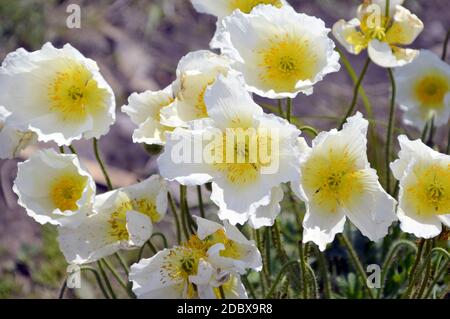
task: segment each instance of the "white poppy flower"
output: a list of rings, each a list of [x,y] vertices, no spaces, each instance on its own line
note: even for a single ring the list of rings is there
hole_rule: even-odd
[[[230,61],[226,58],[209,51],[203,50],[189,53],[180,60],[176,72],[177,78],[172,85],[173,93],[176,98],[173,104],[162,109],[161,111],[162,123],[165,125],[174,127],[185,126],[185,123],[194,120],[205,118],[208,116],[207,109],[204,100],[204,96],[207,89],[210,85],[214,83],[219,74],[227,75],[230,70],[229,67]]]
[[[15,158],[19,156],[21,151],[27,147],[27,146],[36,142],[36,135],[32,132],[27,131],[23,132],[10,127],[7,122],[7,119],[10,114],[6,109],[0,106],[0,159],[10,159]]]
[[[25,162],[18,164],[18,170],[17,177],[14,183],[13,190],[18,196],[18,203],[26,209],[28,215],[40,224],[44,224],[48,223],[59,226],[75,227],[81,223],[92,210],[92,205],[96,187],[93,179],[88,172],[84,169],[75,155],[61,154],[56,153],[54,150],[49,149],[37,152]]]
[[[237,77],[231,76],[226,77],[220,76],[216,82],[206,91],[205,100],[209,116],[206,120],[192,122],[190,129],[177,128],[169,137],[164,152],[158,160],[161,175],[170,180],[175,180],[184,185],[199,185],[212,181],[211,200],[219,206],[219,218],[228,220],[233,224],[246,222],[249,218],[255,219],[254,224],[258,226],[256,209],[260,206],[265,206],[272,211],[262,212],[260,217],[267,216],[273,221],[277,204],[270,204],[271,199],[279,202],[280,193],[270,198],[272,189],[290,180],[300,173],[298,168],[299,156],[296,145],[298,136],[301,132],[287,121],[272,114],[264,114],[262,110],[252,99],[250,94],[244,90],[242,82]],[[270,224],[264,220],[264,224]]]
[[[243,74],[248,90],[264,97],[273,98],[295,97],[299,93],[312,94],[314,84],[322,80],[325,75],[333,72],[337,72],[340,68],[338,53],[334,51],[334,42],[327,36],[330,30],[325,27],[325,23],[320,19],[296,12],[289,6],[284,6],[280,9],[267,5],[261,5],[252,10],[250,14],[245,14],[238,10],[230,16],[223,19],[219,28],[218,46],[225,55],[230,56],[235,62],[232,67]]]
[[[133,142],[149,144],[164,145],[165,141],[165,132],[170,132],[174,128],[161,124],[161,109],[165,107],[170,107],[174,101],[171,85],[163,90],[155,92],[151,91],[147,91],[139,94],[134,92],[128,99],[128,105],[122,106],[122,111],[129,115],[134,124],[138,125],[138,127],[133,134]]]
[[[362,233],[372,241],[376,241],[384,237],[388,232],[389,226],[396,220],[395,213],[396,201],[384,191],[378,180],[377,172],[371,168],[366,155],[368,122],[358,113],[354,116],[349,118],[341,131],[334,129],[328,132],[322,132],[314,139],[312,149],[305,143],[301,144],[301,151],[304,155],[301,160],[301,176],[299,181],[292,184],[294,190],[301,199],[305,201],[307,210],[303,223],[304,231],[303,242],[312,241],[318,245],[321,250],[325,250],[327,244],[333,241],[335,234],[342,232],[347,217]]]
[[[406,136],[402,135],[398,137],[401,149],[399,153],[399,158],[391,164],[391,169],[395,178],[400,181],[399,204],[397,214],[401,223],[400,227],[405,232],[411,233],[418,237],[425,238],[432,238],[440,234],[442,229],[442,223],[450,228],[450,155],[442,154],[428,147],[419,140],[410,141]]]
[[[202,298],[209,299],[220,298],[220,291],[218,287],[222,287],[226,298],[248,298],[245,289],[240,280],[240,276],[249,268],[259,271],[262,266],[261,256],[253,241],[248,240],[233,226],[227,224],[223,226],[214,222],[197,217],[198,232],[180,246],[176,246],[170,249],[165,249],[149,259],[144,259],[131,267],[130,279],[133,283],[133,291],[140,299],[157,298]]]
[[[128,187],[115,190],[96,196],[94,206],[94,212],[77,227],[73,229],[64,227],[60,228],[58,240],[62,251],[68,263],[80,264],[89,263],[112,254],[121,249],[130,249],[142,246],[151,237],[154,223],[159,222],[165,215],[167,208],[167,185],[161,177],[155,175],[142,182]]]
[[[340,20],[333,25],[333,34],[340,43],[352,54],[358,54],[363,50],[368,49],[368,54],[373,62],[382,67],[391,68],[405,65],[413,61],[420,51],[401,47],[413,43],[424,27],[422,22],[418,17],[402,6],[403,0],[390,1],[389,17],[386,17],[386,4],[385,0],[370,0],[365,2],[358,7],[358,17],[348,21]]]
[[[422,129],[429,120],[434,117],[434,125],[439,126],[446,125],[450,117],[450,66],[429,50],[421,50],[419,56],[411,63],[405,66],[395,69],[394,74],[398,88],[397,90],[398,94],[397,98],[399,103],[404,111],[404,120],[405,124],[412,125]]]
[[[11,114],[9,120],[11,126],[22,131],[34,131],[42,142],[54,141],[59,145],[69,145],[74,140],[97,137],[107,133],[115,118],[115,101],[113,92],[99,72],[98,66],[93,60],[86,58],[78,51],[67,43],[61,50],[53,47],[51,43],[47,43],[39,51],[29,52],[21,48],[7,55],[0,69],[0,102]]]

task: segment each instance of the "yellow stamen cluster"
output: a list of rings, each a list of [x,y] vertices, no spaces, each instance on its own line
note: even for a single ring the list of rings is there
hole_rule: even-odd
[[[244,13],[250,13],[253,8],[261,4],[272,5],[279,8],[282,7],[282,2],[279,0],[230,0],[229,5],[230,12],[234,11],[234,10],[238,9]]]
[[[258,52],[261,60],[259,64],[262,70],[260,73],[261,80],[276,91],[294,91],[296,84],[300,81],[313,80],[318,68],[319,58],[316,51],[312,47],[310,39],[303,37],[286,34],[273,37],[269,42],[264,44],[264,48]]]
[[[405,198],[416,210],[421,215],[427,216],[434,215],[442,215],[450,213],[450,165],[447,166],[434,164],[435,165],[423,166],[418,165],[414,168],[414,172],[416,182],[405,188]]]
[[[417,80],[414,86],[413,91],[417,100],[420,102],[422,107],[426,109],[436,109],[444,107],[444,99],[446,95],[450,92],[450,79],[446,76],[442,74],[439,70],[433,70],[433,71]]]
[[[154,201],[147,199],[144,198],[140,199],[134,199],[122,202],[112,214],[109,220],[110,228],[110,233],[112,237],[119,241],[124,241],[129,240],[129,234],[126,225],[127,224],[126,217],[127,212],[132,211],[136,211],[143,214],[147,216],[154,222],[158,222],[161,217],[157,211]]]
[[[74,211],[78,209],[77,201],[81,198],[84,189],[87,183],[87,177],[82,176],[75,173],[67,173],[60,176],[51,184],[50,189],[50,197],[52,202],[54,206],[62,211]]]
[[[85,119],[87,115],[100,111],[104,106],[104,100],[107,94],[106,90],[98,87],[98,84],[86,67],[80,64],[71,63],[56,74],[48,88],[48,97],[50,101],[50,110],[59,114],[63,120],[76,121]]]
[[[363,191],[364,187],[363,179],[365,172],[357,167],[355,158],[349,152],[347,148],[341,149],[335,149],[331,148],[326,151],[312,156],[304,165],[302,171],[304,172],[303,177],[304,186],[312,193],[312,200],[320,206],[327,212],[333,213],[342,207],[343,204],[349,203],[358,198]]]

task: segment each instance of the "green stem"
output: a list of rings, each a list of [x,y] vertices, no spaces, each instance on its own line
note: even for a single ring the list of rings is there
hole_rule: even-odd
[[[267,259],[265,245],[263,236],[261,236],[261,230],[256,228],[255,233],[256,243],[259,251],[260,251],[262,259],[263,267],[262,271],[264,282],[264,284],[268,286],[270,285],[270,281],[267,264]]]
[[[274,294],[275,290],[280,282],[284,274],[288,269],[294,265],[298,264],[300,262],[297,260],[293,260],[286,262],[281,268],[276,277],[271,287],[268,292],[265,296],[265,299],[269,299]]]
[[[431,259],[429,259],[431,260],[427,263],[423,279],[419,289],[418,290],[416,295],[416,299],[420,299],[426,288],[428,284],[430,279],[430,275],[432,266]],[[434,241],[432,238],[431,240],[427,240],[428,244],[427,247],[427,251],[425,255],[431,254],[431,252],[434,247]]]
[[[390,11],[390,0],[386,0],[385,16],[387,21],[386,23],[388,23],[389,19]]]
[[[433,280],[430,286],[427,291],[423,297],[425,299],[429,297],[432,292],[434,287],[438,282],[441,277],[447,272],[448,272],[448,268],[450,264],[450,260],[447,260],[446,262],[439,272],[435,275]]]
[[[291,98],[287,98],[287,104],[286,102],[287,107],[286,116],[286,120],[289,122],[291,122],[292,104],[292,100]]]
[[[449,29],[446,35],[446,39],[445,37],[443,48],[442,57],[441,57],[444,62],[446,60],[448,45],[450,38],[450,31]]]
[[[113,299],[115,299],[117,298],[109,280],[109,279],[105,271],[102,263],[104,260],[105,259],[100,259],[97,263],[98,266],[101,274],[108,290]]]
[[[242,280],[245,286],[250,293],[250,294],[253,299],[257,299],[255,291],[252,285],[249,281],[247,277],[247,275],[243,275],[245,276],[242,276]]]
[[[299,254],[300,262],[301,274],[302,288],[303,296],[304,300],[309,298],[308,293],[309,290],[309,286],[307,278],[307,270],[305,257],[304,250],[304,245],[301,240],[298,245]]]
[[[58,296],[58,299],[63,299],[65,291],[67,287],[67,278],[65,278],[62,286],[60,290],[60,292]]]
[[[199,201],[200,216],[203,218],[205,218],[205,213],[203,201],[202,194],[201,186],[199,184],[197,187],[198,202]]]
[[[319,299],[319,297],[317,281],[315,274],[312,268],[309,264],[306,264],[306,268],[308,272],[312,286],[311,284],[311,296],[315,297],[313,298],[315,299]]]
[[[391,82],[392,90],[390,105],[389,121],[388,126],[386,142],[386,152],[385,156],[386,164],[386,190],[390,195],[391,185],[391,174],[390,167],[391,153],[393,133],[393,128],[395,116],[396,83],[391,69],[387,69],[389,76]]]
[[[119,252],[117,252],[116,251],[115,256],[119,262],[125,273],[128,275],[130,270],[129,267]]]
[[[59,150],[61,154],[65,154],[64,146],[59,146]]]
[[[100,156],[99,151],[98,145],[98,141],[95,137],[93,140],[93,147],[95,156],[98,163],[101,169],[105,179],[108,189],[108,190],[112,190],[113,188],[111,181],[104,164]]]
[[[314,128],[310,126],[303,126],[298,129],[301,131],[305,131],[309,133],[314,137],[316,137],[318,135],[318,131]]]
[[[325,298],[327,299],[331,299],[332,295],[332,291],[331,282],[328,273],[328,269],[327,264],[324,253],[320,251],[318,247],[316,245],[316,251],[319,268],[320,270],[320,274],[323,281],[323,293]]]
[[[425,240],[421,239],[419,242],[417,251],[414,263],[411,269],[409,277],[409,284],[407,289],[402,298],[406,298],[409,297],[414,287],[414,281],[416,272],[422,256],[423,249],[425,244]]]
[[[106,299],[110,299],[110,297],[102,281],[101,276],[98,271],[98,270],[90,266],[82,266],[80,269],[80,271],[89,271],[93,273],[97,281],[99,287],[103,294]],[[103,272],[104,274],[104,269]],[[103,269],[102,267],[101,269]],[[114,297],[114,294],[113,295]]]
[[[357,255],[357,254],[350,241],[345,234],[341,234],[340,233],[339,238],[341,242],[346,248],[350,258],[356,270],[360,277],[360,279],[368,294],[370,298],[370,299],[374,299],[374,295],[371,289],[368,287],[367,282],[367,276],[363,266],[360,260]]]
[[[177,243],[180,244],[181,242],[181,229],[180,220],[177,211],[175,203],[172,196],[171,195],[169,191],[168,194],[168,201],[173,215],[175,220],[176,226]]]
[[[160,237],[162,239],[164,248],[168,248],[168,243],[167,239],[163,233],[157,232],[152,234],[151,238],[156,237]]]
[[[417,251],[417,247],[413,242],[406,240],[399,240],[393,244],[390,249],[383,264],[382,268],[381,277],[381,281],[380,279],[381,285],[379,289],[378,288],[378,293],[377,298],[381,298],[383,296],[383,292],[386,279],[386,277],[388,273],[393,261],[396,254],[402,247],[403,246],[412,248],[415,251]]]
[[[183,229],[184,227],[185,229],[186,239],[189,239],[190,234],[191,234],[195,233],[195,229],[193,227],[193,221],[191,216],[189,210],[187,199],[187,187],[184,185],[180,185],[180,203],[182,215],[182,222],[184,221]]]
[[[350,117],[354,111],[356,106],[360,89],[362,82],[367,71],[371,61],[370,58],[367,58],[362,71],[356,83],[354,88],[353,97],[350,105],[345,116],[344,117],[341,121],[340,126],[339,124],[339,129],[343,129],[342,128],[348,117]]]
[[[221,285],[220,287],[219,285],[219,290],[221,299],[226,299],[225,294],[223,287],[223,285]]]
[[[106,258],[102,259],[103,262],[119,284],[127,293],[131,298],[134,298],[134,296],[125,282],[120,276],[116,270],[113,266]]]
[[[284,115],[282,105],[282,100],[280,99],[279,98],[277,103],[278,107],[278,112],[280,117],[284,117]]]
[[[72,153],[72,154],[77,155],[78,155],[78,154],[74,146],[70,145],[68,147]]]

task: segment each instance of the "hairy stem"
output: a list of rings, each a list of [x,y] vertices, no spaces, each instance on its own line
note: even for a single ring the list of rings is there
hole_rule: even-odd
[[[386,152],[385,156],[386,164],[386,189],[387,193],[391,194],[391,174],[390,169],[391,153],[393,133],[393,129],[395,117],[396,91],[396,85],[392,70],[391,69],[387,69],[389,76],[392,88],[390,104],[390,109],[388,127],[386,141]]]
[[[99,152],[98,141],[95,137],[93,140],[93,146],[95,157],[101,169],[105,179],[108,189],[111,190],[113,189],[113,186],[111,182],[110,178],[103,162],[101,158]]]

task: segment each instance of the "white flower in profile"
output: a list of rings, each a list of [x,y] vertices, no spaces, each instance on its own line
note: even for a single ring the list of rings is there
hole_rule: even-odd
[[[18,170],[17,177],[14,182],[13,190],[18,196],[18,204],[25,208],[27,214],[40,224],[44,224],[48,223],[59,226],[75,227],[84,221],[91,212],[96,187],[93,179],[88,172],[84,169],[75,155],[59,154],[53,150],[47,149],[35,153],[25,162],[18,164]]]
[[[21,131],[31,131],[36,133],[39,140],[44,142],[53,141],[60,145],[69,145],[74,140],[84,138],[88,139],[106,134],[115,119],[115,101],[113,92],[99,72],[96,62],[83,56],[80,52],[68,44],[61,49],[54,48],[51,43],[47,43],[39,51],[29,52],[21,48],[7,55],[0,68],[0,102],[11,114],[9,118],[9,125]]]
[[[328,132],[322,132],[314,139],[312,149],[304,142],[301,146],[302,152],[300,180],[292,183],[293,189],[306,204],[307,210],[303,223],[304,231],[303,242],[311,241],[317,244],[321,251],[325,249],[327,244],[332,242],[336,234],[342,232],[347,217],[366,237],[375,242],[387,235],[389,226],[396,220],[395,211],[396,201],[384,191],[378,180],[377,172],[371,168],[366,155],[368,122],[358,113],[354,116],[349,118],[341,131],[334,129]]]
[[[421,20],[407,9],[401,6],[404,0],[390,0],[389,16],[386,16],[386,0],[367,0],[358,7],[357,17],[349,21],[340,20],[333,25],[333,33],[337,40],[345,47],[347,51],[353,54],[358,54],[367,48],[369,56],[373,62],[382,67],[390,68],[402,66],[407,64],[414,60],[420,51],[402,47],[404,46],[411,45],[422,31],[424,26]]]
[[[210,46],[212,49],[216,49],[220,48],[220,38],[222,35],[219,31],[222,19],[227,16],[232,14],[235,10],[239,10],[244,13],[248,14],[257,6],[262,4],[269,5],[279,8],[286,5],[290,5],[284,0],[213,0],[215,1],[207,0],[191,0],[194,7],[199,13],[203,13],[212,15],[218,17],[217,24],[217,28],[212,40],[211,39]]]
[[[230,75],[228,77],[220,76],[214,84],[206,91],[205,98],[209,119],[193,122],[190,129],[177,128],[170,136],[163,153],[158,160],[161,175],[169,180],[175,180],[184,185],[200,185],[212,181],[211,200],[219,206],[219,218],[228,220],[231,224],[243,224],[250,218],[256,227],[272,224],[275,216],[279,211],[278,203],[282,197],[279,190],[273,189],[290,180],[299,174],[299,156],[296,145],[297,139],[301,132],[287,121],[272,114],[264,114],[262,110],[252,99],[250,94],[244,89],[242,81],[237,77]],[[264,209],[258,210],[263,205]]]
[[[394,70],[394,74],[398,89],[398,102],[404,111],[404,123],[415,126],[421,130],[431,118],[434,118],[434,125],[439,127],[448,123],[450,116],[450,65],[444,62],[436,55],[430,51],[426,50],[421,50],[419,55],[412,63]]]
[[[201,218],[197,218],[198,228],[197,234],[191,236],[189,240],[180,246],[176,246],[170,249],[164,249],[151,258],[142,260],[131,266],[130,279],[133,283],[133,291],[140,299],[159,298],[199,298],[212,299],[221,297],[219,287],[222,287],[226,298],[248,298],[244,287],[240,280],[240,275],[248,269],[261,270],[262,263],[260,254],[253,241],[247,240],[235,227],[228,224],[223,225]]]
[[[185,126],[187,122],[194,120],[205,118],[208,116],[207,109],[204,100],[205,93],[208,87],[213,84],[220,74],[227,75],[230,70],[229,66],[230,62],[227,58],[206,50],[202,50],[189,53],[180,60],[176,72],[177,77],[172,86],[173,93],[176,99],[172,105],[166,107],[161,110],[161,122],[165,125],[174,127]]]
[[[7,119],[10,114],[6,109],[0,106],[0,159],[10,159],[18,157],[20,154],[20,152],[28,146],[36,142],[36,135],[32,132],[27,131],[23,132],[10,127],[7,122]]]
[[[59,229],[58,241],[62,252],[69,263],[78,264],[90,263],[114,253],[122,249],[132,249],[144,245],[147,240],[151,238],[154,223],[161,221],[167,211],[167,186],[164,180],[158,175],[153,176],[135,185],[115,190],[96,196],[92,215],[88,216],[82,223],[75,228],[63,227]]]
[[[133,143],[143,143],[151,145],[165,145],[165,133],[173,130],[174,128],[161,124],[161,109],[165,107],[170,107],[174,101],[174,97],[172,91],[171,85],[163,90],[154,92],[155,91],[146,91],[142,93],[132,93],[128,99],[128,104],[122,107],[122,111],[126,113],[131,119],[134,124],[138,125],[133,134]]]
[[[406,136],[402,135],[398,137],[401,149],[399,153],[399,158],[391,164],[391,169],[395,178],[400,182],[399,204],[397,214],[400,221],[400,227],[405,232],[414,234],[416,237],[427,238],[432,238],[440,234],[442,229],[442,224],[450,228],[450,156],[445,154],[440,153],[423,144],[420,140],[411,141]]]
[[[296,12],[289,6],[284,6],[280,9],[269,5],[262,5],[253,9],[250,14],[245,14],[238,10],[231,15],[223,19],[219,28],[218,45],[224,55],[228,56],[234,60],[232,67],[243,74],[248,90],[264,97],[273,98],[295,97],[299,92],[311,94],[315,84],[323,79],[326,74],[340,70],[339,55],[334,49],[336,44],[327,36],[330,30],[325,27],[325,23],[320,19]]]

